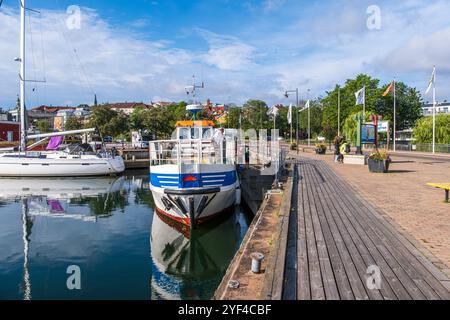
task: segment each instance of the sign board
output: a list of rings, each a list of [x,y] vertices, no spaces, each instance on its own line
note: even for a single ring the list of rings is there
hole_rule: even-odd
[[[388,132],[389,125],[389,121],[382,121],[378,123],[378,132],[381,133],[383,132],[384,133]]]
[[[375,125],[369,124],[365,124],[361,126],[361,140],[362,144],[375,144],[376,141],[375,136]]]

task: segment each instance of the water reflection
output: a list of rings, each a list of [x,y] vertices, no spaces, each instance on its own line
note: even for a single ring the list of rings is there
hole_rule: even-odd
[[[189,240],[189,232],[153,213],[154,204],[148,183],[148,173],[118,177],[63,179],[0,179],[0,299],[191,299],[200,298],[209,299],[213,293],[245,233],[248,225],[245,215],[239,210],[196,231]],[[75,264],[82,269],[82,290],[67,290],[67,266]]]
[[[190,235],[188,228],[160,214],[154,214],[151,233],[151,250],[153,266],[151,284],[154,299],[206,299],[211,297],[214,292],[236,251],[242,238],[242,224],[247,224],[244,218],[238,211],[204,226]]]

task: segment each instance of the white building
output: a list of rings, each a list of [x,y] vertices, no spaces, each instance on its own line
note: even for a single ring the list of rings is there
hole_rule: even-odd
[[[437,103],[436,108],[436,114],[450,114],[450,103],[446,102],[442,102],[444,103]],[[426,116],[432,116],[433,114],[433,104],[427,103],[428,104],[424,104],[422,108],[423,110],[423,115]]]

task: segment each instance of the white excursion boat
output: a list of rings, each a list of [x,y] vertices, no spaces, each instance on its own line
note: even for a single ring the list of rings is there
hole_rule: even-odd
[[[204,88],[204,84],[196,87],[195,76],[193,85],[186,88],[189,94],[191,93],[194,98],[194,104],[189,105],[185,108],[194,115],[192,121],[178,121],[172,140],[152,141],[149,146],[150,154],[150,185],[157,211],[193,229],[197,225],[231,209],[240,203],[241,194],[240,185],[236,169],[236,139],[227,136],[219,129],[215,129],[212,121],[196,120],[197,113],[203,110],[203,106],[195,102],[196,88]]]
[[[105,151],[100,153],[94,153],[93,151],[81,146],[68,148],[67,150],[57,150],[62,141],[62,137],[71,134],[80,134],[95,131],[95,129],[88,129],[27,136],[25,113],[25,85],[26,81],[25,64],[25,9],[25,0],[20,0],[20,7],[21,24],[20,41],[20,57],[16,59],[20,62],[20,105],[21,137],[19,152],[14,152],[0,153],[0,176],[28,177],[97,176],[107,175],[119,173],[125,170],[123,159],[119,156]],[[47,151],[43,152],[30,152],[27,148],[27,139],[43,139],[32,146],[45,142],[47,138],[51,138]]]
[[[152,141],[150,145],[150,185],[157,211],[191,228],[233,208],[236,204],[240,204],[240,185],[236,169],[235,156],[236,152],[235,148],[236,144],[234,139],[229,139],[218,134],[211,121],[178,121],[176,131],[176,140]],[[217,135],[222,137],[217,139]]]

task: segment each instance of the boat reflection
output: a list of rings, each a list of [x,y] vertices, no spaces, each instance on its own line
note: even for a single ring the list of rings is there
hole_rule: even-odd
[[[196,230],[191,234],[188,227],[178,223],[154,211],[151,235],[152,275],[151,283],[152,291],[152,298],[157,299],[176,300],[183,299],[201,299],[210,298],[215,290],[235,253],[241,238],[241,227],[238,214],[232,212],[222,218],[207,225],[202,229]]]
[[[99,217],[107,217],[111,215],[112,209],[118,199],[123,199],[126,197],[119,195],[124,185],[125,179],[121,177],[119,178],[94,178],[70,179],[20,178],[14,179],[10,178],[4,179],[0,179],[0,200],[12,200],[21,204],[22,228],[23,252],[24,259],[23,264],[23,276],[21,288],[23,293],[23,300],[31,300],[32,296],[31,291],[31,279],[29,271],[29,262],[30,238],[35,220],[37,216],[52,218],[61,218],[79,220],[87,222],[96,222]],[[71,212],[71,204],[75,203],[79,204],[87,201],[94,215]],[[104,207],[93,210],[97,204],[102,204]]]

